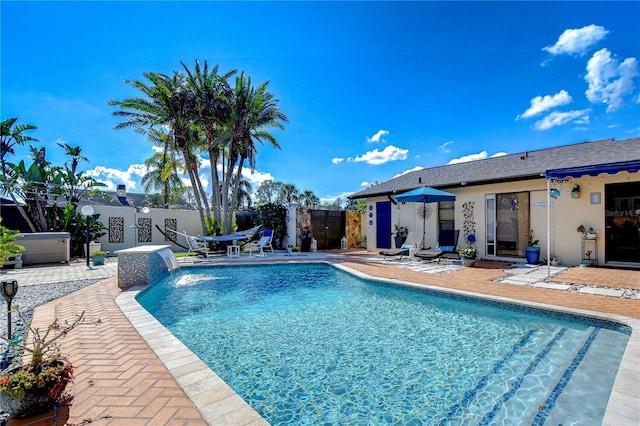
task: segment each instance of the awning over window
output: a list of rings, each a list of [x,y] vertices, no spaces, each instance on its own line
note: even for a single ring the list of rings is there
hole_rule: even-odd
[[[570,177],[577,178],[585,175],[594,176],[604,173],[612,175],[624,171],[632,173],[640,171],[640,160],[633,160],[633,161],[602,164],[587,166],[556,169],[547,170],[545,174],[547,179],[555,178],[558,179],[562,179]]]

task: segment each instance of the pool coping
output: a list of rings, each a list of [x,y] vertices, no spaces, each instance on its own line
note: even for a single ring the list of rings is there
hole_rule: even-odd
[[[201,414],[208,424],[246,425],[268,425],[269,423],[238,395],[210,368],[172,334],[138,303],[136,296],[149,286],[135,286],[116,297],[116,303],[132,324],[164,364]],[[640,320],[619,315],[578,309],[489,295],[394,279],[376,277],[328,260],[314,259],[314,262],[328,264],[362,279],[413,288],[451,294],[485,300],[565,313],[605,321],[611,321],[628,326],[632,330],[613,385],[602,424],[614,426],[640,424],[640,397],[637,392],[640,381]],[[309,260],[296,262],[289,258],[287,263],[309,263]]]

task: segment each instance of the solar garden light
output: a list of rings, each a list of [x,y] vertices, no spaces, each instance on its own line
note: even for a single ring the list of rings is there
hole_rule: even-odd
[[[18,284],[17,280],[13,279],[6,279],[1,281],[1,285],[0,290],[2,297],[6,300],[7,304],[7,319],[8,335],[8,339],[12,340],[12,334],[11,305],[12,301],[16,294],[18,290]]]
[[[89,267],[90,252],[90,230],[89,217],[94,214],[94,210],[92,206],[86,205],[81,208],[81,213],[86,219],[86,266]]]

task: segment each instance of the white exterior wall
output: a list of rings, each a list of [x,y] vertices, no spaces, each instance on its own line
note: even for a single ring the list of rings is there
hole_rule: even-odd
[[[166,240],[164,236],[155,228],[156,223],[161,229],[165,230],[165,219],[176,219],[178,232],[186,231],[190,235],[202,235],[202,230],[199,213],[200,212],[192,210],[183,210],[161,209],[151,208],[149,213],[136,212],[135,207],[117,206],[105,206],[93,205],[95,214],[100,214],[99,221],[109,228],[109,217],[124,219],[124,233],[122,242],[111,242],[108,228],[107,233],[97,240],[101,243],[101,249],[112,253],[118,250],[126,249],[146,245],[170,245],[172,250],[177,251],[184,251],[184,249]],[[151,219],[151,232],[152,241],[148,242],[137,242],[137,229],[131,227],[138,219],[143,217]],[[181,244],[185,245],[184,237],[179,236],[175,239]]]

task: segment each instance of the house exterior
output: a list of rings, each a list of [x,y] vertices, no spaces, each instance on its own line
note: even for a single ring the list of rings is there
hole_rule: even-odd
[[[591,264],[640,268],[640,137],[617,141],[612,139],[574,144],[474,161],[428,168],[408,173],[353,194],[350,199],[367,199],[366,226],[368,251],[394,247],[393,232],[395,226],[405,226],[410,230],[425,231],[425,247],[437,247],[440,230],[460,230],[458,247],[474,244],[481,258],[512,261],[524,261],[529,232],[533,229],[541,250],[541,259],[558,258],[562,265]],[[424,203],[398,203],[394,196],[422,186],[428,186],[455,194],[456,202]],[[576,229],[581,225],[597,234],[596,239],[587,239]],[[469,234],[475,237],[475,243],[469,243]]]

